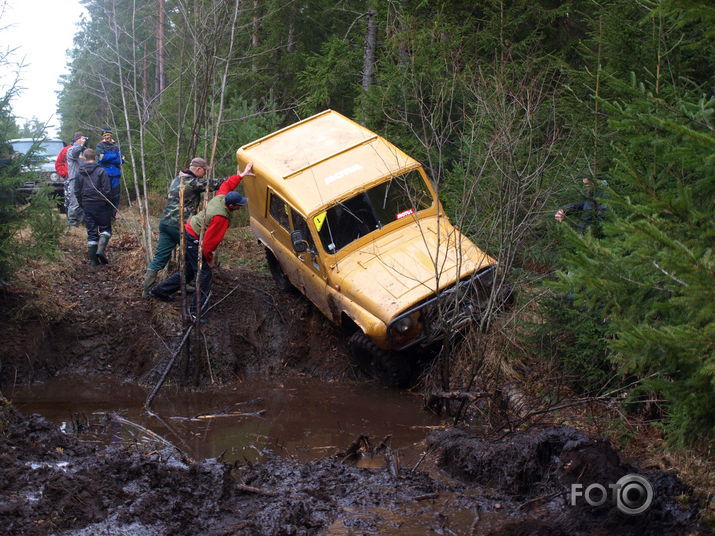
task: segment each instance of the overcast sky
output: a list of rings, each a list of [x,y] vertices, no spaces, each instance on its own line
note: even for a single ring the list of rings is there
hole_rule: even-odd
[[[65,73],[67,60],[66,51],[72,47],[72,40],[77,29],[76,25],[85,10],[78,0],[0,0],[0,10],[5,3],[5,8],[0,18],[0,50],[4,51],[10,48],[17,48],[12,57],[15,62],[23,61],[26,65],[20,72],[22,92],[11,103],[19,124],[34,117],[43,122],[48,121],[52,127],[49,134],[55,135],[60,123],[56,116],[57,92],[60,88],[58,82],[59,76]],[[3,68],[4,72],[0,73],[0,90],[6,89],[10,79],[14,74]]]

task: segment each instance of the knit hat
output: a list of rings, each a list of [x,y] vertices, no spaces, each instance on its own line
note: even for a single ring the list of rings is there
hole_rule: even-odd
[[[83,137],[85,136],[83,132],[81,131],[76,131],[73,135],[72,141],[74,142],[75,141],[81,137]]]
[[[111,128],[107,127],[106,127],[102,129],[101,134],[103,136],[106,134],[112,134],[112,132]]]
[[[190,163],[190,167],[195,167],[199,168],[208,169],[208,165],[205,159],[204,159],[200,157],[196,157],[192,159]]]
[[[241,196],[238,192],[233,191],[226,194],[225,199],[225,205],[238,205],[242,206],[247,204],[248,198]]]

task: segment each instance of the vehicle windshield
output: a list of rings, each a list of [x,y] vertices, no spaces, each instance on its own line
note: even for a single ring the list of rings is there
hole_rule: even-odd
[[[39,157],[56,157],[64,146],[63,142],[59,140],[46,140],[40,143],[34,142],[32,140],[12,141],[11,143],[14,152],[24,154],[28,153],[35,143],[38,143],[34,154]]]
[[[431,193],[418,170],[413,170],[405,174],[385,181],[363,192],[320,213],[313,218],[323,247],[328,253],[333,254],[352,242],[392,222],[412,215],[431,206],[433,202]]]

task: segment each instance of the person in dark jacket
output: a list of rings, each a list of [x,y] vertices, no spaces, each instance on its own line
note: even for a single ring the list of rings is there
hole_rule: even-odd
[[[118,210],[120,199],[121,167],[124,162],[124,159],[118,144],[113,138],[113,134],[109,128],[102,129],[102,140],[96,147],[97,162],[106,172],[110,180],[112,187],[112,192],[109,198],[114,207],[114,216]]]
[[[188,169],[181,171],[173,180],[170,185],[167,197],[167,203],[159,223],[159,237],[154,256],[147,268],[144,280],[142,295],[145,299],[149,297],[149,291],[156,281],[158,272],[166,266],[174,249],[179,245],[181,229],[184,222],[179,222],[180,187],[184,186],[184,221],[194,215],[198,207],[202,195],[206,190],[213,191],[220,187],[227,178],[204,178],[208,168],[206,160],[200,157],[195,157],[191,161]],[[252,164],[249,163],[239,176],[254,175],[251,171]]]
[[[84,211],[84,216],[88,237],[88,259],[93,267],[100,263],[107,264],[106,248],[111,236],[111,225],[113,213],[113,205],[110,199],[112,191],[111,182],[104,168],[100,167],[95,160],[95,151],[87,148],[84,152],[84,162],[81,164],[75,186],[75,193],[79,205]]]
[[[584,234],[589,227],[593,228],[596,236],[600,235],[600,224],[604,217],[606,209],[605,205],[599,201],[601,196],[594,182],[588,176],[582,179],[583,187],[582,198],[577,202],[566,205],[558,209],[554,216],[555,220],[560,223],[564,221],[570,216],[576,216],[578,219],[577,226],[579,234]],[[602,180],[602,184],[605,186],[606,182]]]

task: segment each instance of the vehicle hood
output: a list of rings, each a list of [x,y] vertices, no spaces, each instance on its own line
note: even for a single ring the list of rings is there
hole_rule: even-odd
[[[385,322],[412,306],[435,293],[438,288],[443,289],[484,267],[496,264],[496,260],[483,252],[451,225],[447,218],[435,216],[415,221],[408,225],[377,237],[339,260],[331,269],[331,283],[339,286],[342,293]]]

